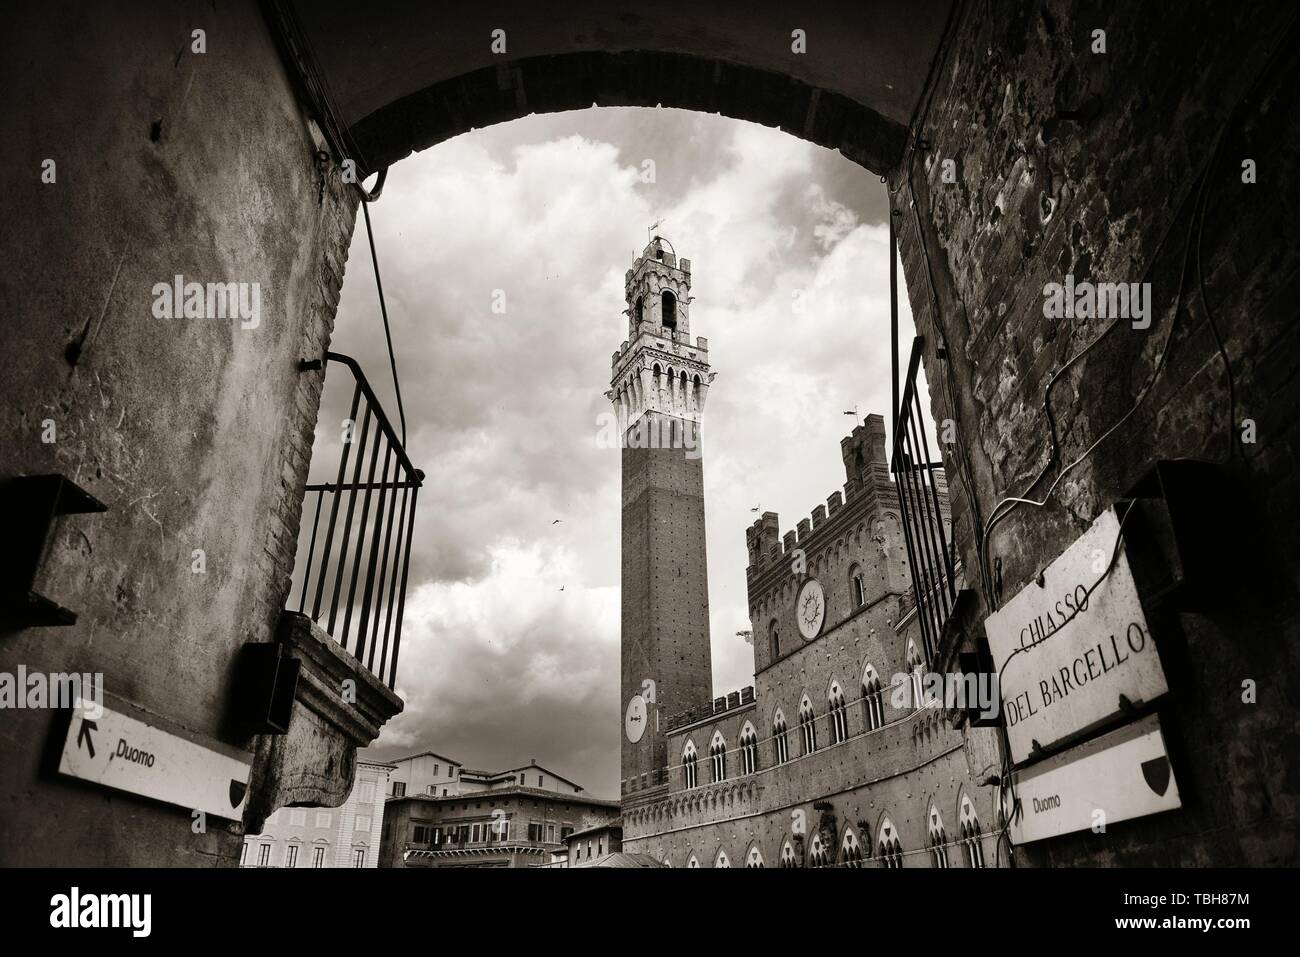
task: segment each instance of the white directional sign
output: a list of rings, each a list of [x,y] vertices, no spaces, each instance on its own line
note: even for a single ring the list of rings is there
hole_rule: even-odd
[[[1010,833],[1013,843],[1022,844],[1086,829],[1099,830],[1111,824],[1181,807],[1181,800],[1156,714],[1043,761],[1025,771],[1012,773],[1013,788],[1004,792],[1004,802],[1013,792],[1020,805],[1020,814],[1011,822]]]
[[[984,622],[994,666],[1001,671],[999,683],[1008,738],[1014,763],[1022,762],[1033,754],[1035,742],[1044,749],[1094,729],[1121,711],[1121,695],[1134,705],[1153,700],[1168,689],[1123,546],[1110,568],[1121,526],[1113,508],[1101,514],[1089,529],[1033,581]]]
[[[237,750],[220,751],[175,732],[167,731],[145,720],[79,700],[74,708],[59,766],[60,773],[98,784],[232,820],[241,819],[252,761]]]

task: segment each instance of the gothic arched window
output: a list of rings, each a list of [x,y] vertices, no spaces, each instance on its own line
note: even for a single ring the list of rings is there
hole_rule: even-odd
[[[776,762],[781,765],[789,760],[789,752],[786,721],[782,712],[778,709],[774,715],[772,730]]]
[[[746,858],[745,869],[763,869],[765,865],[760,850],[756,845],[752,845]]]
[[[675,329],[677,322],[676,298],[672,292],[665,290],[662,294],[661,298],[662,306],[662,324],[664,328],[671,329]]]
[[[960,809],[959,833],[967,865],[973,868],[981,868],[985,867],[982,843],[982,831],[976,812],[969,796],[963,794]]]
[[[863,855],[861,846],[856,835],[851,827],[846,827],[841,846],[841,858],[847,867],[856,869],[863,867]]]
[[[775,619],[770,623],[769,630],[769,639],[771,660],[775,660],[780,657],[779,625]]]
[[[784,869],[793,868],[797,866],[794,852],[791,843],[787,840],[784,844],[781,851],[779,867]]]
[[[755,730],[747,721],[742,730],[740,738],[740,751],[743,774],[752,774],[757,771],[758,757],[758,742]]]
[[[696,787],[697,783],[697,751],[692,741],[688,741],[683,751],[681,759],[684,787],[688,789]]]
[[[855,564],[850,567],[849,579],[851,595],[851,608],[856,609],[865,606],[865,591],[864,574],[860,565]]]
[[[832,746],[847,740],[847,710],[844,695],[837,681],[833,681],[830,688],[828,703],[830,715],[831,737]]]
[[[929,846],[932,863],[935,868],[945,869],[949,867],[947,848],[946,831],[941,817],[937,808],[931,803],[928,818],[928,832]]]
[[[726,779],[726,744],[721,732],[715,732],[709,748],[709,753],[711,766],[712,782],[719,782]]]
[[[813,753],[817,748],[815,722],[815,715],[810,700],[805,696],[801,702],[799,712],[799,722],[804,754]]]
[[[883,687],[877,673],[872,665],[868,664],[864,670],[862,685],[864,724],[868,731],[876,730],[884,725],[883,710]]]
[[[820,834],[813,834],[810,845],[809,864],[810,867],[825,867],[829,862],[829,856],[822,842]]]
[[[912,640],[909,639],[907,647],[907,666],[910,678],[912,705],[913,710],[918,709],[924,704],[923,685],[923,661]]]
[[[896,829],[887,816],[881,822],[878,838],[878,849],[882,867],[889,869],[901,869],[903,865],[903,853]]]
[[[730,862],[725,850],[720,849],[715,859],[714,868],[730,868]]]

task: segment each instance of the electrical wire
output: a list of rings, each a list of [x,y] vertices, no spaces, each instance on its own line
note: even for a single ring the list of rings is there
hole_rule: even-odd
[[[982,566],[988,564],[988,543],[992,530],[1018,506],[1044,507],[1067,475],[1090,456],[1099,446],[1134,414],[1154,388],[1170,353],[1179,323],[1188,264],[1193,243],[1194,229],[1204,197],[1208,171],[1208,164],[1198,176],[1196,198],[1189,221],[1178,285],[1172,314],[1162,350],[1150,375],[1137,397],[1126,411],[1076,458],[1061,468],[1041,500],[1029,498],[1029,494],[1045,476],[1061,452],[1055,417],[1051,407],[1051,389],[1063,374],[1095,348],[1124,320],[1117,316],[1095,337],[1051,376],[1044,391],[1044,410],[1049,422],[1051,449],[1042,469],[1020,496],[1004,496],[994,507],[985,523],[980,558]],[[1159,253],[1178,218],[1177,215],[1164,233],[1142,275],[1142,282],[1146,282],[1159,257]],[[1000,605],[995,596],[991,606],[995,611]]]
[[[406,421],[396,365],[388,316],[371,220],[368,208],[370,200],[363,196],[361,204],[364,215],[384,328],[402,434],[402,443],[404,448],[407,442]],[[383,178],[377,184],[377,188],[382,188]]]
[[[1231,127],[1240,108],[1247,96],[1272,69],[1281,51],[1293,48],[1290,39],[1300,21],[1299,14],[1290,22],[1256,74],[1240,94],[1215,135],[1213,147],[1198,179],[1197,198],[1189,225],[1177,298],[1165,347],[1147,385],[1128,411],[1077,458],[1062,469],[1041,501],[1027,497],[1044,477],[1059,454],[1060,446],[1050,402],[1051,388],[1064,372],[1085,355],[1118,325],[1119,319],[1115,319],[1086,347],[1053,374],[1044,390],[1044,411],[1048,418],[1051,449],[1049,456],[1042,469],[1020,496],[1006,496],[996,504],[985,524],[983,540],[976,544],[982,575],[987,574],[988,556],[987,547],[992,528],[1019,505],[1043,507],[1066,474],[1083,461],[1132,414],[1151,390],[1171,346],[1183,297],[1189,254],[1194,244],[1199,297],[1227,374],[1229,397],[1229,438],[1235,426],[1235,389],[1230,360],[1211,311],[1205,291],[1201,259],[1204,217],[1208,194],[1206,190],[1226,131]],[[1163,234],[1143,275],[1143,281],[1149,275],[1169,234],[1179,217],[1175,216]],[[998,608],[995,596],[990,608]]]

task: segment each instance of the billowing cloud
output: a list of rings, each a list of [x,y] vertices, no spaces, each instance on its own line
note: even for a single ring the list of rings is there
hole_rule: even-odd
[[[602,795],[618,794],[620,454],[597,443],[613,352],[627,333],[622,280],[654,221],[693,267],[692,334],[708,337],[716,377],[706,413],[705,486],[715,690],[720,694],[752,682],[752,649],[735,634],[748,628],[744,536],[755,506],[780,512],[784,530],[844,484],[838,441],[854,424],[844,411],[885,412],[889,401],[887,234],[883,188],[875,177],[838,156],[777,131],[719,117],[664,110],[610,109],[536,117],[458,137],[396,165],[380,201],[371,207],[406,409],[410,457],[425,471],[398,681],[408,710],[386,728],[372,754],[385,757],[429,747],[476,766],[504,766],[533,758]],[[357,356],[394,419],[396,410],[363,220],[358,222],[332,348]],[[336,374],[328,381],[314,469],[322,477],[337,460],[337,424],[346,414],[351,385]]]

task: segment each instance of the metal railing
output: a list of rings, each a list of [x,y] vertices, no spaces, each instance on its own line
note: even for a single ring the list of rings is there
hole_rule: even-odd
[[[348,356],[330,351],[325,360],[344,365],[351,370],[355,383],[335,482],[306,485],[303,514],[313,514],[297,610],[312,617],[342,646],[390,688],[394,686],[399,651],[417,498],[425,474],[414,467],[357,361]],[[299,539],[308,534],[305,522]]]
[[[911,572],[912,584],[927,662],[933,664],[945,626],[955,604],[957,595],[954,548],[945,532],[943,511],[935,472],[943,468],[941,461],[931,461],[925,416],[917,391],[923,337],[917,336],[913,341],[903,392],[895,414],[891,470],[894,476]]]

